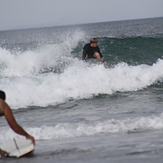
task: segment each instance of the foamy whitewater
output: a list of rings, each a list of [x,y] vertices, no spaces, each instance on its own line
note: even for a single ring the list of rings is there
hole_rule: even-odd
[[[163,65],[163,31],[162,27],[163,23],[163,18],[149,19],[91,24],[72,26],[42,28],[6,31],[0,31],[0,89],[6,92],[7,102],[11,108],[18,123],[28,132],[36,138],[36,148],[34,154],[29,159],[23,158],[20,161],[26,162],[30,160],[32,162],[94,162],[143,162],[161,162],[162,158],[163,142],[163,84],[163,73],[162,69]],[[98,65],[95,60],[91,59],[86,63],[81,60],[83,47],[92,37],[96,37],[99,41],[99,46],[103,55],[107,65]],[[11,130],[4,117],[0,117],[0,143],[4,142],[19,136]],[[7,162],[18,162],[20,160],[8,159]]]

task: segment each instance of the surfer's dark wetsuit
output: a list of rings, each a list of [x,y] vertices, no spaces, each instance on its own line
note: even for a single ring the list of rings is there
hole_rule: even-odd
[[[103,58],[103,55],[102,55],[98,46],[94,47],[91,47],[90,43],[89,43],[85,45],[83,49],[82,61],[83,60],[87,61],[85,60],[91,58],[97,58],[95,57],[94,57],[94,53],[97,52],[99,53],[101,58]],[[88,58],[86,58],[86,55],[88,55]]]

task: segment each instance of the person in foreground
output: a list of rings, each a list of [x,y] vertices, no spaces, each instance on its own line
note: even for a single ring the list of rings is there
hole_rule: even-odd
[[[108,64],[103,60],[103,55],[102,55],[98,46],[98,40],[96,38],[92,38],[90,41],[90,43],[89,43],[84,46],[83,51],[82,60],[86,60],[85,61],[90,58],[96,58],[98,63],[101,64],[103,62],[104,64]]]
[[[26,137],[27,139],[31,139],[33,144],[35,145],[35,141],[34,137],[33,137],[30,135],[18,124],[17,123],[14,117],[10,108],[6,102],[5,101],[6,97],[4,92],[0,90],[0,116],[3,116],[4,115],[7,121],[10,126],[16,133]],[[5,157],[9,155],[9,153],[8,153],[2,149],[0,149],[0,155],[3,157]]]

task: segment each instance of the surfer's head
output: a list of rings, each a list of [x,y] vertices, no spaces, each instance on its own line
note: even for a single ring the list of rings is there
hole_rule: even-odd
[[[90,41],[91,48],[92,47],[96,47],[98,43],[98,40],[96,38],[92,38]]]
[[[4,100],[6,99],[6,97],[5,92],[4,92],[0,90],[0,98]]]
[[[92,38],[90,41],[90,43],[98,43],[98,40],[96,38]]]

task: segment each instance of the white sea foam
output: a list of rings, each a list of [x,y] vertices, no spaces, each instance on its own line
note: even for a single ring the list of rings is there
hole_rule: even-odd
[[[82,123],[60,123],[53,126],[44,125],[39,127],[35,127],[25,128],[25,130],[35,137],[36,140],[41,140],[60,139],[71,138],[75,137],[86,136],[91,136],[102,133],[105,134],[119,133],[138,132],[143,131],[158,130],[163,129],[163,113],[159,116],[155,116],[155,115],[147,117],[139,117],[132,119],[130,118],[122,120],[110,119],[110,120],[91,123],[86,123],[88,124]],[[20,136],[16,134],[8,127],[2,127],[0,133],[0,142],[3,142],[11,139],[15,137],[20,137]]]
[[[160,60],[155,64],[151,66],[144,65],[132,66],[122,63],[110,69],[106,69],[101,65],[96,65],[91,67],[87,67],[87,65],[77,59],[73,59],[73,63],[61,74],[52,73],[48,73],[36,75],[28,75],[19,77],[15,76],[11,76],[0,80],[1,88],[6,92],[7,96],[7,100],[12,108],[16,109],[20,107],[35,106],[43,106],[54,105],[65,102],[70,99],[77,99],[90,98],[94,95],[103,94],[111,94],[117,91],[122,91],[120,92],[129,91],[135,91],[140,90],[149,86],[153,84],[158,81],[163,81],[163,72],[160,71],[163,65],[163,60]]]
[[[71,52],[73,48],[77,46],[78,42],[84,37],[84,33],[79,31],[77,31],[70,35],[68,34],[64,36],[60,36],[61,41],[58,42],[60,43],[52,44],[46,44],[41,47],[34,50],[28,50],[23,52],[17,51],[16,50],[11,52],[10,51],[3,48],[0,48],[0,76],[4,77],[17,76],[32,75],[36,75],[41,71],[45,69],[48,69],[52,67],[58,66],[57,61],[67,60],[72,59],[72,57]]]

